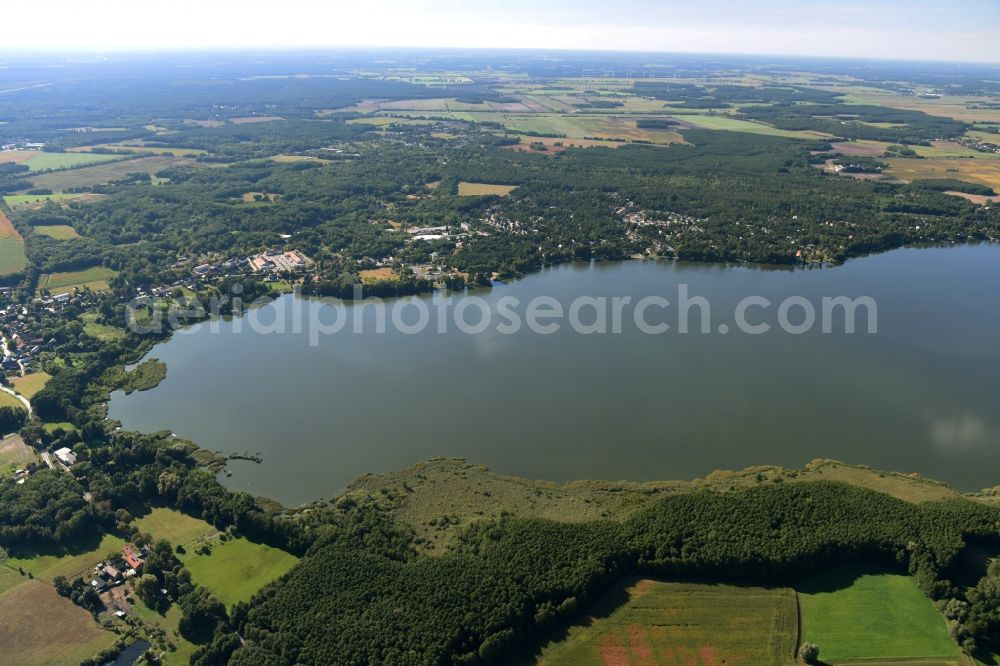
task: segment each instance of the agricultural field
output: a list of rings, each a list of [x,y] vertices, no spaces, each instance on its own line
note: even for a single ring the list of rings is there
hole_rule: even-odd
[[[743,120],[721,115],[707,115],[699,114],[693,115],[673,116],[678,120],[697,128],[704,129],[745,132],[770,136],[776,136],[789,138],[812,139],[827,136],[820,132],[810,131],[801,131],[781,130],[761,122]]]
[[[802,640],[819,645],[821,658],[825,661],[838,662],[858,660],[953,659],[957,665],[960,656],[959,648],[949,635],[945,621],[928,598],[919,590],[911,577],[891,574],[871,574],[850,569],[821,574],[803,583],[798,589],[802,620]]]
[[[993,160],[997,157],[967,148],[955,142],[936,141],[930,146],[913,145],[909,146],[920,158],[971,158],[985,160]],[[886,150],[891,144],[872,140],[856,140],[856,141],[833,143],[832,147],[837,151],[846,155],[873,156],[878,157],[883,155]]]
[[[91,146],[85,146],[69,149],[70,152],[79,153],[90,153],[96,149],[113,151],[116,155],[125,154],[135,154],[168,155],[178,157],[192,157],[207,154],[207,150],[192,148],[176,148],[158,145],[151,145],[139,143],[133,144],[120,143],[122,144],[99,144]]]
[[[58,202],[92,198],[98,196],[93,194],[61,193],[53,193],[55,194],[35,195],[9,195],[4,197],[5,203],[12,208],[26,207],[32,204],[43,204],[50,200]]]
[[[88,571],[99,562],[111,554],[119,552],[124,542],[121,538],[113,535],[103,535],[99,543],[83,544],[75,549],[57,554],[46,553],[27,556],[10,556],[5,564],[15,568],[22,567],[26,572],[30,572],[37,578],[49,583],[57,576],[62,575],[69,579]]]
[[[144,516],[136,519],[134,525],[142,533],[150,533],[155,540],[165,539],[173,545],[186,545],[201,538],[216,534],[218,530],[205,521],[192,517],[175,510],[157,507]]]
[[[74,666],[114,644],[118,635],[99,628],[89,613],[58,594],[52,587],[37,580],[29,580],[0,594],[0,665],[23,666]]]
[[[468,182],[463,181],[458,183],[458,192],[459,196],[484,196],[489,195],[502,196],[506,196],[517,187],[516,186]]]
[[[33,231],[38,234],[47,236],[57,240],[71,240],[81,237],[72,226],[66,225],[45,225],[33,227]]]
[[[145,173],[152,174],[173,166],[191,166],[200,164],[188,158],[168,156],[152,156],[125,160],[115,157],[116,161],[82,168],[43,174],[33,178],[32,183],[35,188],[44,188],[59,192],[72,188],[84,188],[103,184],[120,179],[131,173]]]
[[[218,541],[211,544],[211,554],[206,555],[190,552],[182,557],[184,565],[191,573],[194,582],[207,588],[229,608],[239,601],[247,601],[261,588],[291,570],[298,563],[298,558],[281,550],[251,542],[243,538],[236,538],[224,542]]]
[[[848,102],[862,104],[873,104],[893,108],[919,111],[932,115],[947,117],[970,123],[981,122],[1000,123],[1000,109],[980,108],[969,108],[990,101],[984,98],[945,95],[935,98],[926,98],[900,95],[872,89],[854,92],[847,96]]]
[[[108,268],[99,266],[79,271],[45,274],[40,277],[38,288],[39,292],[46,290],[55,295],[72,292],[77,288],[81,289],[88,288],[94,291],[104,291],[109,288],[108,281],[118,273]]]
[[[24,241],[21,235],[14,227],[4,212],[0,210],[0,275],[9,275],[21,272],[27,265],[27,258],[24,251]]]
[[[885,173],[894,177],[908,181],[920,179],[956,179],[986,185],[1000,193],[1000,159],[926,159],[890,158],[885,161],[890,165]]]
[[[23,469],[28,464],[39,461],[39,457],[32,448],[25,444],[21,437],[15,434],[3,438],[0,442],[0,470],[6,470],[14,467]]]
[[[590,615],[541,648],[535,656],[535,664],[547,666],[658,664],[714,665],[719,664],[793,664],[796,645],[796,615],[795,592],[787,588],[776,589],[652,581],[644,579],[614,589],[595,605]]]
[[[48,372],[41,371],[14,378],[11,381],[13,388],[19,393],[30,399],[32,397],[42,389],[51,377]]]

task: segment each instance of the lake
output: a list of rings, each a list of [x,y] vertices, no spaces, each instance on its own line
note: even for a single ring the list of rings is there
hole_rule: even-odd
[[[261,452],[263,464],[234,462],[225,485],[293,505],[334,495],[361,473],[397,470],[433,456],[460,456],[500,473],[559,481],[588,478],[618,480],[689,479],[718,470],[772,463],[796,468],[815,458],[831,458],[886,470],[916,472],[971,491],[1000,483],[1000,246],[971,245],[945,248],[904,249],[815,270],[784,270],[683,263],[632,262],[560,266],[476,295],[495,316],[501,299],[550,296],[567,309],[576,297],[664,297],[676,306],[680,286],[710,303],[710,332],[679,333],[676,307],[648,307],[642,320],[672,325],[667,333],[644,334],[626,308],[621,333],[583,335],[564,322],[558,332],[542,335],[526,328],[508,335],[494,325],[481,334],[466,334],[452,324],[443,335],[433,325],[421,332],[374,332],[374,307],[364,310],[365,335],[351,333],[358,305],[342,308],[349,324],[338,333],[313,337],[308,330],[278,334],[251,330],[248,318],[203,324],[177,333],[148,354],[167,363],[168,377],[153,391],[113,394],[109,413],[129,430],[169,430],[216,452]],[[831,318],[833,333],[823,333],[819,320],[808,332],[794,335],[781,330],[777,304],[792,296],[813,303],[820,319],[822,297],[871,297],[877,305],[877,334],[868,334],[866,311],[861,310],[855,334],[844,334],[843,316]],[[338,311],[330,301],[287,295],[250,313],[257,323],[291,322],[294,309],[329,322]],[[747,308],[747,321],[772,325],[766,334],[746,334],[735,324],[737,303],[749,296],[764,297],[774,306]],[[400,312],[406,324],[416,322],[419,312],[412,298]],[[792,325],[803,321],[801,302],[786,313]],[[580,321],[594,321],[595,308],[580,307]],[[482,312],[469,306],[464,321],[477,323]],[[701,308],[688,318],[699,330]]]

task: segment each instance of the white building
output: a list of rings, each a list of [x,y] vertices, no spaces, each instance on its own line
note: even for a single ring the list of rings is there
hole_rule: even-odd
[[[76,455],[72,450],[67,447],[65,447],[55,451],[55,455],[58,460],[68,466],[73,466],[76,462]]]

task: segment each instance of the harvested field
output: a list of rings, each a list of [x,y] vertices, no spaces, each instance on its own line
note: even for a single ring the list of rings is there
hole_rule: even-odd
[[[83,168],[45,174],[32,179],[34,187],[62,191],[66,189],[90,187],[123,178],[128,174],[141,172],[152,174],[170,167],[179,166],[195,166],[199,164],[190,158],[167,156],[154,156],[125,160]]]
[[[213,128],[223,126],[224,122],[219,120],[209,119],[199,120],[201,119],[184,119],[183,124],[196,126],[206,128]]]
[[[13,225],[10,220],[3,211],[0,211],[0,239],[10,239],[23,240],[23,238]]]
[[[11,150],[9,151],[0,151],[0,163],[14,163],[18,164],[23,163],[37,155],[39,151],[29,150]]]
[[[955,191],[945,191],[945,194],[961,197],[973,203],[983,205],[998,202],[1000,202],[1000,196],[991,196],[971,194]]]
[[[249,116],[247,117],[238,117],[228,119],[235,124],[249,124],[282,121],[286,119],[278,116]]]
[[[463,181],[458,183],[458,192],[459,196],[485,196],[489,195],[502,196],[506,196],[518,186],[514,185],[506,185],[466,182]]]
[[[112,645],[117,638],[116,634],[101,629],[94,621],[90,614],[67,599],[58,595],[52,587],[36,580],[30,580],[0,595],[0,665],[23,666],[75,666],[85,659]]]
[[[144,143],[128,144],[123,143],[121,144],[100,144],[92,146],[85,146],[69,149],[70,152],[89,153],[96,149],[113,151],[117,154],[143,154],[170,155],[179,157],[184,156],[195,156],[207,154],[208,151],[203,149],[185,148],[177,148],[164,146],[143,144]]]
[[[367,284],[384,281],[393,281],[398,280],[398,276],[392,268],[385,267],[383,268],[364,270],[360,271],[359,274],[363,284]]]
[[[986,185],[1000,192],[1000,159],[925,159],[891,158],[886,160],[889,165],[887,173],[895,177],[910,181],[921,179],[956,179]]]
[[[242,201],[246,203],[263,202],[275,202],[279,200],[281,196],[280,194],[257,192],[247,192],[242,195]]]

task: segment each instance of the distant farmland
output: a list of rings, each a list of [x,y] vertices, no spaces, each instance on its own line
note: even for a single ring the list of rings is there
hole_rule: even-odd
[[[52,170],[73,168],[122,159],[120,155],[80,153],[71,153],[32,151],[8,151],[0,153],[0,162],[13,162],[26,165],[32,173]]]
[[[34,187],[62,191],[70,188],[91,187],[122,178],[131,173],[141,173],[153,174],[172,166],[190,166],[199,164],[190,158],[169,156],[153,156],[118,161],[82,168],[43,174],[32,179]]]
[[[503,185],[482,183],[466,182],[463,181],[458,183],[458,192],[459,196],[482,196],[489,195],[506,196],[517,187],[514,185]]]

